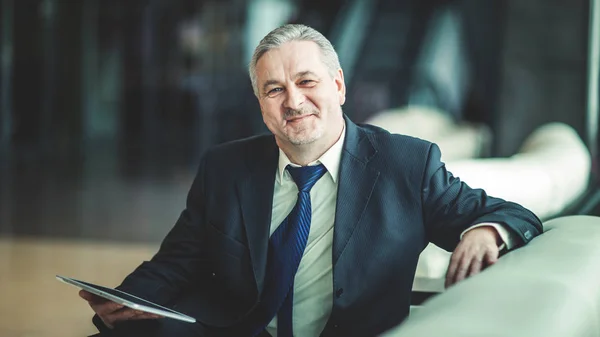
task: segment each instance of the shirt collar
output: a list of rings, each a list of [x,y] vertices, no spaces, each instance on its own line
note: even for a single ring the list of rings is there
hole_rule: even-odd
[[[310,166],[321,164],[323,164],[332,178],[334,183],[337,183],[338,176],[342,153],[345,136],[345,122],[343,128],[340,138],[319,158],[315,161],[308,164]],[[280,148],[279,150],[278,171],[277,180],[282,185],[286,170],[287,165],[290,165],[294,167],[299,167],[299,165],[293,164],[282,150]]]

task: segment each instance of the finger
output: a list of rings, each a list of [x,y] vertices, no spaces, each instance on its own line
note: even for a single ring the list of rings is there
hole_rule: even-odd
[[[445,286],[446,288],[453,284],[454,279],[463,253],[462,252],[460,245],[459,245],[453,254],[452,254],[449,265],[446,275]]]
[[[482,266],[483,257],[477,256],[475,256],[471,261],[467,275],[467,277],[470,277],[479,273],[480,273]]]
[[[124,306],[120,304],[110,301],[105,301],[107,302],[99,303],[90,303],[90,307],[99,315],[108,315],[116,312],[123,309]]]
[[[96,295],[91,293],[84,290],[80,290],[79,293],[78,293],[80,297],[89,302],[98,303],[102,303],[108,301],[108,300]]]
[[[498,259],[499,252],[498,249],[493,250],[493,249],[487,251],[484,257],[484,262],[485,260],[486,267],[490,266],[496,263]]]
[[[458,265],[454,278],[450,281],[454,284],[463,280],[466,276],[470,265],[473,258],[471,254],[465,253],[462,257]]]
[[[102,317],[104,321],[108,321],[110,324],[114,325],[114,324],[119,322],[133,319],[136,316],[140,314],[138,311],[130,308],[125,307],[120,310],[109,313],[100,316]]]
[[[143,312],[137,312],[139,313],[132,318],[133,319],[159,319],[164,318],[163,316],[151,313]]]
[[[106,319],[111,321],[113,324],[117,322],[128,320],[154,319],[164,318],[162,316],[158,315],[137,310],[129,308],[124,308],[124,309],[106,316]]]
[[[119,322],[119,320],[123,320],[122,315],[128,311],[129,310],[133,312],[130,313],[134,314],[134,313],[131,309],[127,308],[126,308],[121,309],[121,310],[106,314],[98,314],[98,315],[105,325],[110,328],[114,328],[115,324]]]

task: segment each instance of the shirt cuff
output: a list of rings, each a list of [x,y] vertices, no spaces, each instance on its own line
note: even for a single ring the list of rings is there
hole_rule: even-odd
[[[476,228],[486,226],[490,226],[496,229],[503,243],[498,247],[500,252],[505,248],[508,250],[512,249],[515,245],[515,240],[514,235],[507,229],[503,226],[499,224],[495,223],[480,223],[475,225],[468,228],[461,233],[460,238],[462,241],[462,237],[469,231]]]

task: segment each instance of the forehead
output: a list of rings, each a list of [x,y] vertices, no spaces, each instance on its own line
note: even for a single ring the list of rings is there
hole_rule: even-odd
[[[259,82],[271,79],[292,76],[299,72],[308,71],[319,74],[327,71],[322,59],[321,52],[317,44],[311,41],[292,41],[284,44],[277,48],[268,51],[258,60],[256,68],[256,75]]]

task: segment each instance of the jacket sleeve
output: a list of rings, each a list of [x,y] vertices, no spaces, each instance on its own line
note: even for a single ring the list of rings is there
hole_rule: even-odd
[[[186,206],[174,226],[163,241],[158,252],[150,261],[144,262],[129,275],[118,288],[119,289],[160,304],[166,304],[171,301],[186,287],[191,284],[197,286],[203,282],[208,274],[208,260],[206,252],[204,236],[205,202],[205,192],[204,187],[206,155],[201,161],[197,174],[193,182],[187,197]]]
[[[527,243],[542,232],[542,225],[540,220],[530,211],[515,203],[488,196],[483,189],[473,189],[446,170],[445,164],[440,160],[441,154],[438,145],[431,144],[429,149],[422,181],[422,207],[424,223],[429,241],[448,251],[453,251],[460,239],[460,234],[466,229],[479,223],[497,223],[502,225],[513,233],[518,238],[515,247],[521,246]]]

